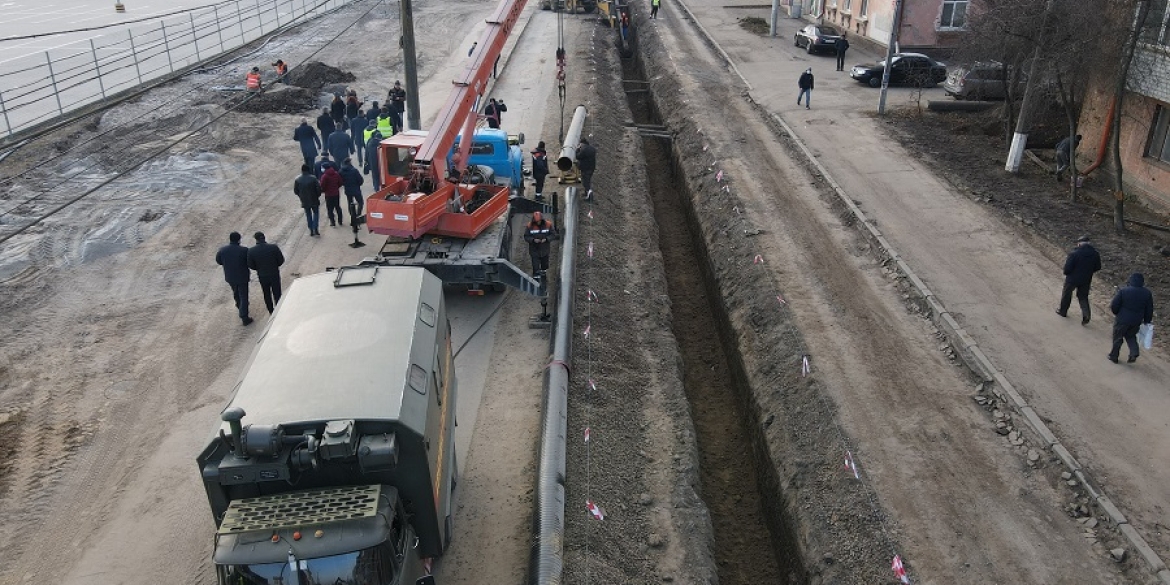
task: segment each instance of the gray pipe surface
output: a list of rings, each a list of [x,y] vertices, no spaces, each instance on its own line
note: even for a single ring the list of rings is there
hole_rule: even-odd
[[[565,204],[561,237],[562,245],[559,286],[554,335],[553,360],[549,367],[543,402],[543,415],[537,486],[535,497],[534,536],[530,566],[529,583],[533,585],[558,585],[561,581],[564,563],[563,550],[565,502],[565,461],[567,422],[567,401],[570,379],[569,365],[572,354],[573,319],[577,214],[577,187],[567,187],[565,194]],[[583,119],[584,107],[578,109]]]
[[[569,129],[563,144],[561,152],[556,162],[558,169],[563,172],[571,170],[575,160],[577,146],[581,136],[585,119],[587,114],[585,106],[579,105],[575,110]]]

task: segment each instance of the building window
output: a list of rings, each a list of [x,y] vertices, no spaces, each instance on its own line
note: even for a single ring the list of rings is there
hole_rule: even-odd
[[[844,10],[847,11],[851,10],[851,6],[852,0],[844,0]]]
[[[943,0],[942,13],[940,21],[940,28],[963,28],[965,25],[965,17],[969,0]]]
[[[868,0],[861,0],[859,11],[859,16],[863,17],[867,16]]]
[[[1170,110],[1164,105],[1158,105],[1155,110],[1150,137],[1149,141],[1146,148],[1146,156],[1152,158],[1165,162],[1170,162],[1170,132],[1167,131],[1170,126]]]

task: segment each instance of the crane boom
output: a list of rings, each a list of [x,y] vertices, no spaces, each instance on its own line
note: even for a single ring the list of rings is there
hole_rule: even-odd
[[[476,107],[505,43],[525,6],[527,0],[502,0],[496,10],[487,20],[487,26],[476,46],[461,76],[453,81],[454,87],[415,157],[416,164],[430,166],[431,174],[437,184],[446,178],[446,156],[460,133],[470,136],[476,120]],[[472,140],[461,140],[458,156],[453,159],[457,171],[462,172],[465,168]]]

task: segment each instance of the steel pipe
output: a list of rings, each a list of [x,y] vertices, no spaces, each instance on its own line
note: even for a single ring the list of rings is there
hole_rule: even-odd
[[[530,565],[529,583],[533,585],[555,585],[561,582],[564,563],[563,554],[565,498],[567,411],[567,401],[570,379],[569,364],[572,356],[573,306],[575,287],[575,266],[577,214],[577,187],[568,187],[566,193],[561,238],[562,245],[558,296],[554,332],[553,357],[549,367],[543,401],[542,438],[540,448],[534,519],[534,540]],[[583,121],[584,106],[577,109]],[[574,123],[579,135],[580,127],[575,116]]]
[[[585,106],[579,105],[575,110],[569,129],[563,144],[561,152],[556,162],[558,169],[563,172],[571,170],[575,161],[576,151],[581,135],[587,112]]]

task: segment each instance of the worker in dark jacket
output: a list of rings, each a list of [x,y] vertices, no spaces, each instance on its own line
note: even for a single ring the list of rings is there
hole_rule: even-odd
[[[1094,274],[1102,268],[1100,255],[1091,244],[1089,236],[1083,236],[1077,239],[1076,246],[1068,256],[1064,265],[1063,272],[1065,279],[1059,306],[1056,312],[1063,317],[1067,317],[1067,312],[1071,304],[1072,295],[1074,291],[1082,311],[1082,324],[1088,324],[1091,317],[1090,303],[1088,299],[1091,282]]]
[[[814,77],[811,68],[808,68],[800,77],[798,81],[799,92],[797,103],[799,106],[804,98],[806,109],[811,109],[811,92],[814,88]]]
[[[353,165],[351,159],[348,158],[343,161],[340,172],[343,183],[344,193],[347,199],[350,212],[352,218],[360,216],[364,208],[364,203],[361,188],[364,183],[364,179],[361,174]]]
[[[545,179],[549,173],[549,168],[546,149],[544,141],[539,141],[535,150],[531,152],[532,160],[532,173],[535,183],[535,198],[538,202],[543,200],[543,188]]]
[[[270,314],[274,312],[275,305],[279,302],[281,295],[281,285],[279,269],[283,264],[285,260],[281,251],[275,244],[267,243],[264,232],[257,231],[254,235],[256,243],[247,253],[247,267],[256,271],[267,309]]]
[[[502,100],[498,101],[494,98],[490,98],[488,105],[484,109],[484,114],[488,122],[490,128],[496,129],[500,128],[502,121],[502,113],[508,111],[506,105]]]
[[[327,168],[336,168],[335,162],[331,160],[328,152],[323,152],[320,158],[313,167],[313,174],[319,181]]]
[[[337,169],[329,166],[324,172],[320,180],[321,190],[323,194],[327,211],[331,226],[335,226],[339,224],[344,225],[344,217],[341,210],[340,203],[340,193],[343,182],[342,178]]]
[[[387,100],[393,120],[394,127],[398,129],[403,129],[403,114],[405,110],[406,100],[407,96],[406,92],[402,87],[400,81],[396,80],[393,87],[389,91]]]
[[[552,240],[558,238],[552,222],[543,218],[541,212],[537,211],[533,213],[531,220],[526,227],[524,238],[528,243],[534,277],[542,279],[548,268]]]
[[[305,163],[312,165],[317,156],[322,143],[317,133],[308,123],[308,118],[302,118],[301,124],[295,129],[293,139],[299,143]]]
[[[329,136],[326,142],[326,147],[334,161],[340,161],[352,154],[353,154],[353,144],[349,135],[346,131],[347,127],[345,125],[341,125]]]
[[[366,118],[369,120],[376,120],[378,115],[380,112],[380,107],[378,101],[373,101],[371,106],[366,112]]]
[[[229,244],[222,247],[217,251],[216,262],[223,267],[225,279],[231,288],[239,316],[244,326],[251,324],[254,320],[249,316],[248,295],[248,286],[250,279],[247,260],[249,249],[240,244],[241,236],[238,232],[232,232],[229,236]]]
[[[363,115],[359,115],[350,119],[350,135],[352,151],[356,151],[357,159],[360,164],[363,159],[365,139],[364,138],[364,132],[368,126],[368,119]]]
[[[1067,136],[1057,143],[1055,148],[1056,160],[1056,177],[1057,181],[1063,181],[1063,174],[1070,166],[1073,154],[1082,139],[1082,135],[1077,134],[1074,141]]]
[[[381,132],[376,129],[367,141],[365,146],[366,152],[363,168],[363,174],[371,175],[374,192],[380,191],[382,187],[380,171],[380,159],[378,155],[378,149],[380,144],[383,139]]]
[[[364,117],[363,112],[361,108],[364,103],[360,101],[357,96],[356,90],[351,89],[347,91],[346,106],[346,111],[345,113],[347,121],[351,121],[353,118],[360,117]]]
[[[585,200],[593,200],[593,191],[591,187],[593,174],[596,169],[596,149],[589,143],[588,139],[582,138],[576,150],[576,160],[578,168],[581,173],[582,187],[585,192]]]
[[[1144,287],[1144,276],[1140,273],[1133,273],[1129,278],[1126,286],[1118,290],[1111,303],[1111,311],[1116,316],[1113,331],[1113,343],[1108,359],[1114,363],[1118,363],[1119,353],[1123,340],[1128,345],[1129,351],[1128,363],[1134,363],[1139,355],[1139,346],[1136,336],[1141,325],[1152,323],[1153,313],[1153,300],[1151,291]]]
[[[307,223],[311,236],[319,236],[318,228],[321,188],[319,181],[312,173],[312,169],[307,165],[302,165],[302,173],[294,182],[294,193],[299,199],[306,216]]]
[[[345,122],[345,117],[346,107],[345,103],[342,99],[340,94],[335,94],[329,108],[332,119],[337,126],[342,126]]]
[[[845,59],[845,55],[850,45],[846,37],[847,33],[843,32],[834,42],[834,46],[837,60],[836,65],[836,71],[843,71]]]
[[[318,117],[316,122],[317,128],[320,133],[320,137],[324,140],[335,131],[336,125],[330,113],[329,108],[323,108],[322,114]]]

